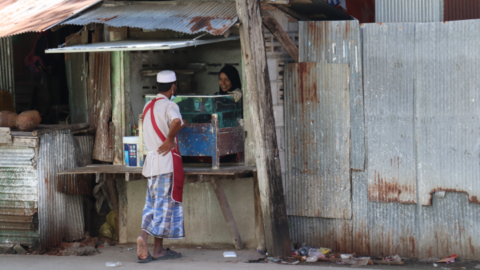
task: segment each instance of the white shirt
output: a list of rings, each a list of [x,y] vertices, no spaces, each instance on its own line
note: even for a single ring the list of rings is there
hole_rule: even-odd
[[[143,141],[148,151],[144,164],[142,173],[145,177],[149,177],[173,172],[173,166],[172,153],[168,152],[165,156],[157,154],[158,149],[163,143],[153,128],[151,120],[151,114],[150,110],[144,115],[143,128]],[[175,119],[179,119],[183,122],[178,105],[170,100],[162,94],[157,94],[156,98],[164,98],[156,102],[154,106],[154,114],[155,120],[160,130],[166,138],[168,135],[171,123]],[[144,106],[144,111],[146,107],[151,101]]]

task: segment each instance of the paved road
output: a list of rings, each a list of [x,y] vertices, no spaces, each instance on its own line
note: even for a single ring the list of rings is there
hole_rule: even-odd
[[[39,270],[54,270],[61,269],[70,270],[110,269],[105,266],[106,262],[122,262],[123,266],[118,269],[134,269],[191,270],[189,269],[208,270],[226,269],[230,270],[245,269],[253,270],[257,269],[268,270],[296,269],[301,268],[307,270],[305,267],[313,267],[317,270],[322,270],[326,269],[341,270],[352,269],[351,267],[347,267],[330,263],[326,263],[295,265],[280,265],[272,263],[244,263],[246,260],[260,258],[260,256],[257,252],[248,250],[236,251],[238,258],[223,258],[223,252],[226,250],[212,250],[193,248],[176,248],[175,250],[182,253],[183,258],[169,261],[153,261],[147,264],[140,264],[136,262],[136,254],[134,245],[120,245],[120,246],[101,248],[102,253],[98,255],[84,257],[68,256],[28,255],[0,255],[0,269]],[[453,270],[461,269],[460,265],[439,265],[439,268],[435,268],[431,265],[424,264],[418,265],[408,264],[404,266],[381,266],[361,267],[361,269],[381,269],[396,270],[415,269],[420,270],[450,268]],[[471,262],[466,269],[473,269]],[[125,250],[132,247],[132,250]]]

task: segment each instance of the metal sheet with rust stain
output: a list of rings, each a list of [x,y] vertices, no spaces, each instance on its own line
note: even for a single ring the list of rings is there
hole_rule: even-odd
[[[328,63],[349,64],[350,70],[350,102],[351,140],[351,150],[350,165],[353,170],[364,170],[365,158],[364,98],[363,84],[362,79],[362,47],[360,35],[360,26],[358,21],[354,20],[350,21],[333,21],[299,22],[299,62],[321,62]]]
[[[430,205],[431,195],[437,191],[454,191],[467,193],[471,202],[479,203],[480,195],[480,158],[479,154],[480,143],[480,80],[477,75],[480,70],[480,54],[477,47],[480,42],[480,21],[473,20],[438,23],[429,25],[421,24],[416,25],[415,37],[416,72],[415,89],[415,109],[417,148],[419,198],[422,205]]]
[[[38,187],[39,191],[38,209],[39,227],[39,238],[40,248],[43,249],[59,245],[64,238],[67,241],[72,241],[84,238],[84,220],[82,195],[74,194],[65,194],[57,191],[57,172],[76,167],[76,163],[71,148],[75,144],[73,135],[71,135],[69,130],[64,130],[43,134],[40,139],[40,145],[38,157],[37,170],[38,178],[40,179]]]
[[[23,245],[30,246],[34,246],[38,241],[38,230],[35,228],[33,218],[38,209],[38,180],[36,170],[34,166],[36,162],[35,148],[25,147],[15,147],[4,145],[0,147],[0,244],[8,244],[18,242]]]
[[[189,3],[172,5],[168,4],[149,4],[145,3],[126,5],[118,5],[110,4],[85,13],[78,17],[65,22],[62,24],[85,25],[91,23],[101,23],[115,27],[135,27],[150,30],[170,30],[190,34],[194,34],[202,32],[207,32],[213,35],[221,35],[227,31],[238,19],[236,11],[236,6],[234,2],[193,2]]]
[[[290,64],[286,67],[285,88],[285,102],[286,172],[286,190],[287,214],[292,215],[314,217],[336,218],[351,219],[351,199],[350,166],[349,156],[350,152],[350,108],[349,85],[349,69],[347,64],[304,63]]]
[[[64,150],[63,155],[73,159],[73,168],[84,167],[88,165],[92,164],[92,156],[94,141],[94,136],[77,136],[73,138],[73,144],[71,148]],[[93,187],[93,179],[92,175],[57,175],[57,191],[67,194],[76,194],[94,196],[92,195]]]
[[[81,1],[71,0],[42,0],[41,4],[36,0],[26,0],[24,1],[8,1],[5,3],[0,4],[0,37],[10,36],[27,32],[41,32],[54,25],[72,16],[97,3],[101,2],[101,0],[85,0]]]
[[[389,202],[416,203],[416,171],[414,125],[414,90],[413,86],[414,72],[414,36],[415,24],[366,24],[362,25],[364,42],[363,46],[364,62],[364,70],[365,112],[367,155],[369,164],[368,177],[368,201]]]

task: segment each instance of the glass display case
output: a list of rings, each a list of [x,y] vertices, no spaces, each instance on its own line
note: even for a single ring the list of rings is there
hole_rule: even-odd
[[[183,118],[189,123],[210,123],[212,120],[212,114],[217,114],[218,120],[219,128],[234,127],[239,125],[237,120],[243,118],[242,109],[242,102],[236,102],[232,96],[228,95],[213,95],[211,96],[177,96],[174,101],[179,107]],[[145,103],[155,98],[157,95],[145,95]]]

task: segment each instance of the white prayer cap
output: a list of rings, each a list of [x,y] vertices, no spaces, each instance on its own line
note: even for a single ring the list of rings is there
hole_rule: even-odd
[[[170,70],[166,70],[159,72],[157,75],[157,82],[160,83],[169,83],[174,82],[177,80],[176,77],[175,72]]]

